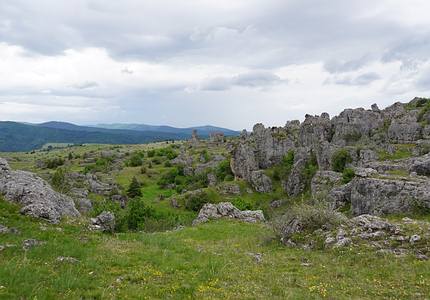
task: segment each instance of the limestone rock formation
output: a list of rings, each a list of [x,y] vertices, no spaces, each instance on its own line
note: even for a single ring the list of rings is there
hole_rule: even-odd
[[[241,211],[229,202],[221,202],[223,203],[214,204],[208,203],[203,206],[199,213],[197,218],[193,221],[193,225],[196,225],[207,222],[210,220],[225,218],[237,219],[246,222],[254,223],[266,221],[265,220],[262,210],[250,211],[251,210]]]
[[[76,209],[72,199],[53,190],[49,184],[41,178],[32,173],[23,171],[12,171],[5,159],[0,158],[0,192],[6,200],[20,204],[22,206],[21,213],[34,217],[45,219],[53,223],[58,223],[63,216],[78,217],[80,214]]]

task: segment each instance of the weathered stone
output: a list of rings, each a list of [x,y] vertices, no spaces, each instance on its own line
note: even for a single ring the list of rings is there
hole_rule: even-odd
[[[76,209],[72,199],[53,190],[49,184],[44,180],[32,173],[23,171],[15,171],[11,170],[6,160],[0,158],[0,192],[6,200],[20,204],[22,206],[21,213],[38,218],[42,218],[54,223],[58,223],[63,216],[78,217],[80,214]]]
[[[388,136],[391,142],[396,143],[400,143],[411,142],[416,141],[422,138],[422,128],[420,124],[415,121],[408,120],[404,122],[396,120],[394,120],[389,127],[388,132]]]
[[[252,223],[261,222],[265,221],[264,215],[261,210],[253,211],[245,210],[247,211],[241,211],[234,206],[229,202],[221,202],[223,203],[214,204],[208,203],[203,206],[199,213],[197,218],[193,221],[193,225],[197,225],[206,222],[210,220],[222,218],[230,218]]]
[[[257,192],[266,193],[268,193],[272,191],[272,183],[270,178],[266,175],[265,175],[263,171],[255,171],[251,173],[250,178],[250,182],[251,184]]]
[[[319,194],[326,194],[330,192],[334,186],[337,186],[342,184],[342,175],[343,174],[332,171],[318,171],[313,178],[311,182],[311,191],[313,196],[317,196]]]
[[[79,212],[83,213],[87,213],[91,211],[93,207],[92,204],[91,200],[90,200],[86,198],[81,198],[76,200],[75,201],[76,205],[79,211]]]
[[[410,168],[410,172],[414,172],[422,176],[430,176],[430,153],[426,155],[415,160],[411,167]]]
[[[109,232],[113,233],[115,229],[115,215],[111,212],[105,212],[107,211],[103,212],[95,218],[91,218],[91,224],[90,228],[94,230],[99,230],[105,232]]]
[[[23,241],[22,246],[23,250],[27,251],[36,246],[44,244],[45,242],[34,239],[27,239]]]
[[[408,181],[392,179],[366,178],[360,178],[356,177],[351,183],[351,207],[353,215],[370,214],[378,215],[382,214],[410,212],[417,207],[430,208],[430,186],[428,180],[422,180]]]
[[[234,183],[226,183],[228,182],[224,183],[219,186],[218,187],[218,191],[223,195],[240,195],[241,193],[241,191],[239,185]]]

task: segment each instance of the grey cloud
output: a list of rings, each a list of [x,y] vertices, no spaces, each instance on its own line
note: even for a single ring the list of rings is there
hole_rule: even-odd
[[[88,81],[89,82],[84,82],[77,84],[73,86],[74,88],[83,90],[84,89],[88,89],[93,88],[98,86],[100,85],[96,82],[92,82]]]
[[[371,56],[365,56],[363,57],[358,59],[346,61],[341,61],[333,59],[329,61],[325,62],[324,67],[325,70],[331,73],[340,73],[354,71],[361,69],[364,66],[371,60]]]
[[[270,72],[264,71],[252,71],[254,72],[243,73],[235,76],[229,77],[220,77],[212,78],[203,83],[199,89],[204,90],[218,91],[227,90],[235,86],[239,86],[253,88],[262,88],[278,84],[286,84],[288,80],[283,80],[277,75]]]
[[[358,86],[367,85],[377,80],[381,79],[381,78],[378,74],[373,72],[368,72],[370,73],[365,73],[355,77],[351,76],[344,76],[338,77],[336,76],[332,78],[328,78],[325,83],[328,84],[332,83],[342,85],[347,85]]]

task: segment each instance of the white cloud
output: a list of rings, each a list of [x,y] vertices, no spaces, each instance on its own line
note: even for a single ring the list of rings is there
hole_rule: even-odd
[[[279,0],[150,0],[146,1],[64,0],[2,0],[0,6],[0,119],[26,121],[60,119],[75,122],[131,122],[164,123],[181,126],[211,123],[239,129],[252,127],[253,123],[260,121],[273,125],[280,124],[291,118],[301,118],[305,113],[338,112],[345,107],[368,106],[374,102],[384,105],[429,93],[430,33],[429,2],[422,0],[343,1]]]

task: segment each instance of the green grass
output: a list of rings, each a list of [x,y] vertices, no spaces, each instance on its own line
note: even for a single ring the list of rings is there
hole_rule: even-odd
[[[378,157],[380,161],[393,160],[403,159],[408,158],[413,156],[412,151],[412,149],[416,146],[413,144],[397,144],[394,153],[389,153],[388,151],[384,150],[379,151],[378,156]]]
[[[94,299],[307,299],[329,298],[334,299],[423,298],[430,293],[430,264],[410,257],[396,258],[390,255],[379,255],[364,248],[320,251],[306,251],[284,247],[274,239],[271,229],[263,225],[241,223],[230,221],[213,222],[197,227],[188,227],[180,231],[160,233],[125,233],[113,235],[106,235],[87,231],[82,223],[63,223],[59,226],[49,225],[17,214],[17,207],[0,201],[0,223],[12,227],[17,227],[22,231],[20,235],[0,235],[0,244],[16,244],[17,246],[0,252],[0,298],[63,299],[89,298]],[[26,252],[20,248],[22,241],[28,238],[35,238],[47,242]],[[79,264],[60,263],[56,261],[58,256],[69,256],[79,259]],[[259,263],[253,258],[254,253],[261,253],[263,260]],[[304,262],[311,264],[304,266]]]

